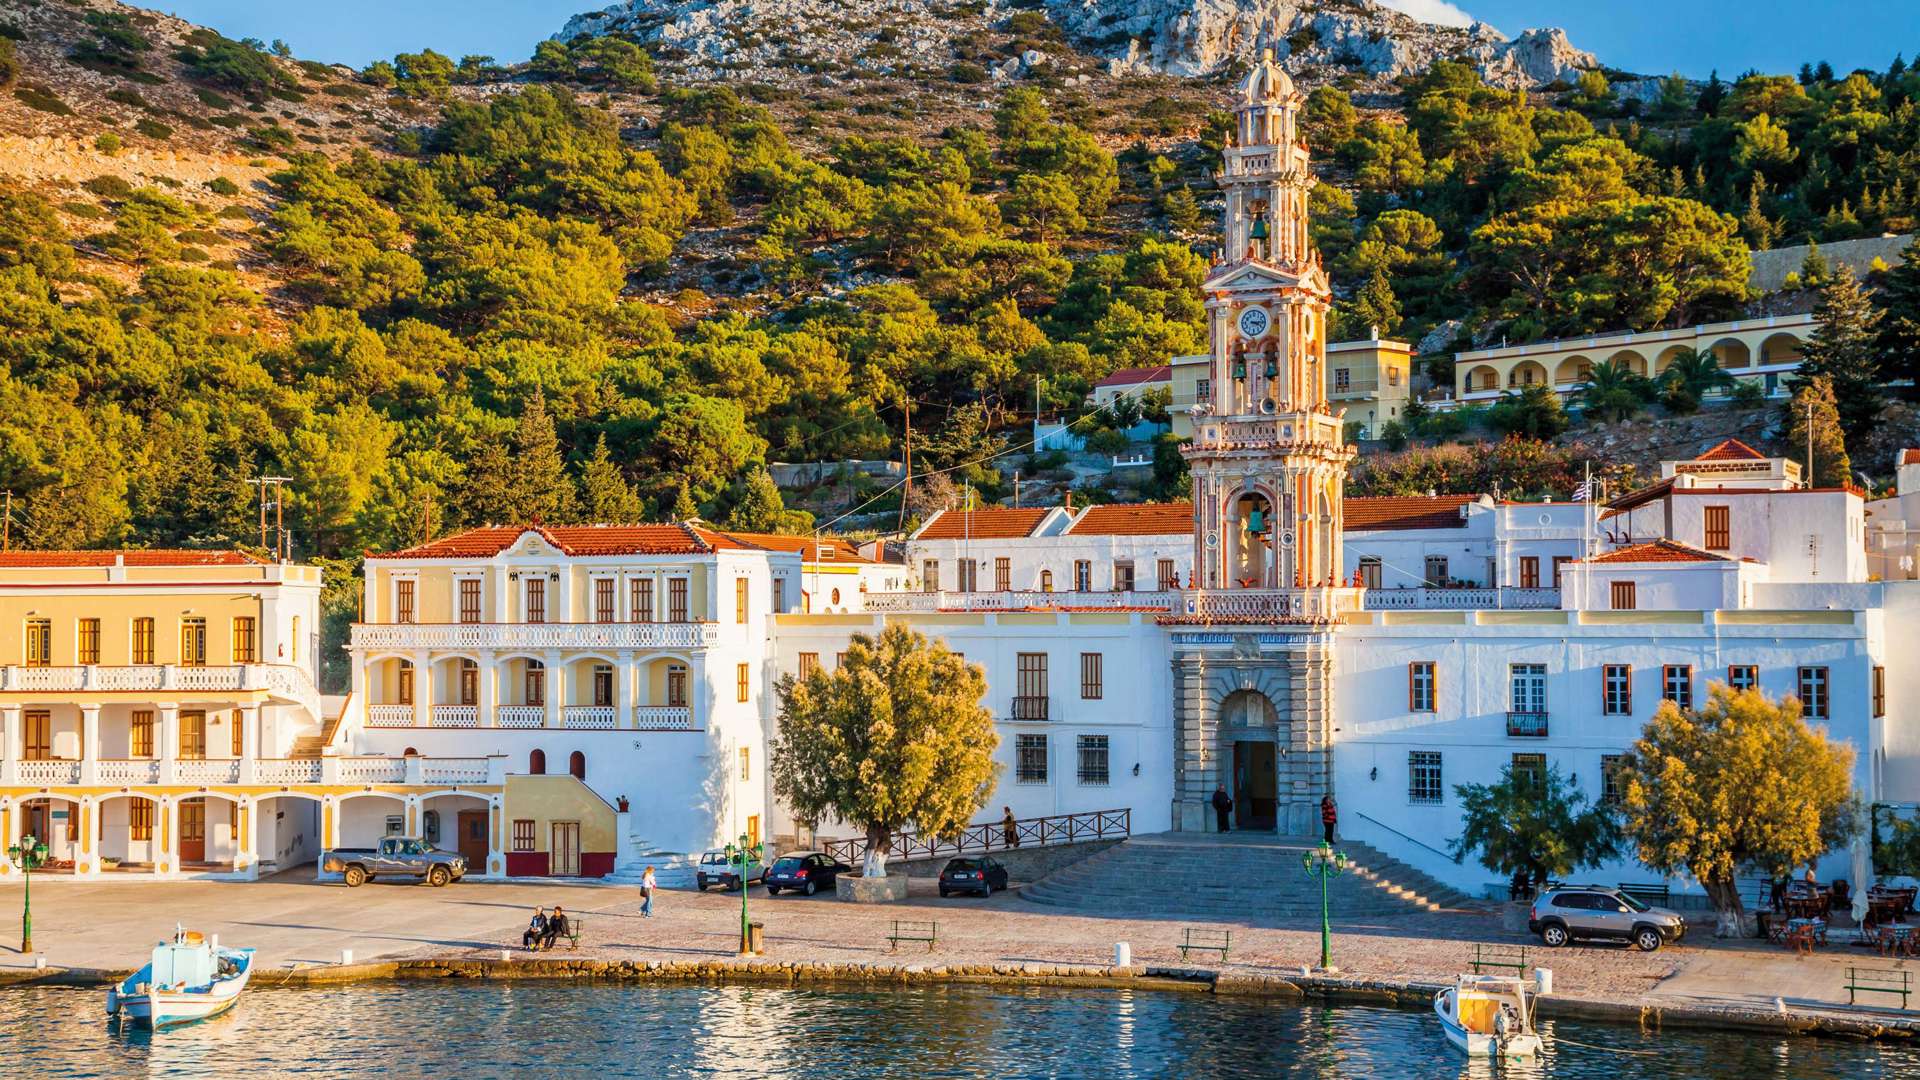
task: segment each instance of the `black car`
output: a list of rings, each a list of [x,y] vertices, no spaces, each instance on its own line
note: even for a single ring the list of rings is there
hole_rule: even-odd
[[[1005,866],[989,856],[953,858],[942,870],[939,879],[939,893],[944,898],[955,892],[976,893],[984,897],[990,896],[995,889],[1005,890],[1008,886],[1009,876]]]
[[[781,857],[766,871],[765,882],[769,895],[776,895],[784,889],[793,889],[810,896],[822,889],[833,889],[838,873],[850,871],[851,867],[819,852],[795,852]]]

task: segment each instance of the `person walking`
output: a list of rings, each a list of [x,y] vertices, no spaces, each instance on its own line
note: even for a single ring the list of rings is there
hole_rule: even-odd
[[[1229,815],[1233,808],[1233,801],[1227,793],[1224,784],[1218,784],[1214,793],[1211,798],[1211,804],[1216,814],[1217,832],[1226,833],[1230,831]]]
[[[641,913],[644,918],[652,918],[652,911],[653,899],[657,884],[654,865],[649,864],[644,871],[641,887],[643,898]]]
[[[1009,848],[1018,848],[1019,840],[1017,824],[1015,817],[1009,806],[1003,806],[1003,818],[1001,824],[1003,831],[1004,847]]]
[[[1337,818],[1336,803],[1329,792],[1321,801],[1321,817],[1324,829],[1325,843],[1330,846],[1334,843],[1335,829]]]

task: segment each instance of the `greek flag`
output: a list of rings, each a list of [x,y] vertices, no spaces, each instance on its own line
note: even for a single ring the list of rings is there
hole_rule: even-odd
[[[1573,491],[1572,500],[1576,502],[1583,502],[1593,500],[1596,490],[1596,481],[1589,476]]]

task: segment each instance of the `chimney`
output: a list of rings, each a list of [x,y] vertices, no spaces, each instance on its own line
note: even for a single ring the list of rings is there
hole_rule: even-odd
[[[1071,512],[1073,508],[1071,488],[1069,488],[1065,493],[1064,507],[1067,511]]]

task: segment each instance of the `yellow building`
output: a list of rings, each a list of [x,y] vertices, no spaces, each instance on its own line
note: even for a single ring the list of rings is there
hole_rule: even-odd
[[[1380,426],[1399,418],[1408,399],[1412,365],[1411,347],[1407,342],[1377,338],[1327,344],[1326,349],[1325,388],[1329,406],[1337,412],[1344,409],[1345,423],[1361,425],[1361,438],[1376,438]],[[1208,354],[1174,357],[1168,369],[1171,392],[1172,433],[1185,439],[1194,433],[1189,409],[1196,403],[1210,395]]]
[[[1769,397],[1785,394],[1785,379],[1800,367],[1803,347],[1817,329],[1813,315],[1803,313],[1707,324],[1638,333],[1625,332],[1473,350],[1456,354],[1452,401],[1482,403],[1496,400],[1506,393],[1535,385],[1549,386],[1564,397],[1580,389],[1594,366],[1616,363],[1641,376],[1657,379],[1684,349],[1710,353],[1725,372],[1739,380],[1757,383]]]

